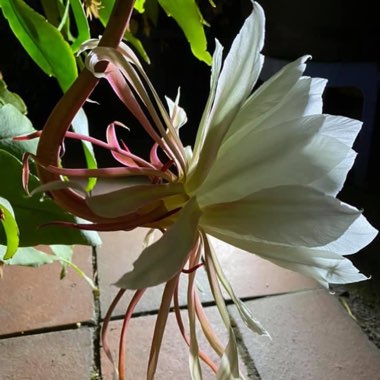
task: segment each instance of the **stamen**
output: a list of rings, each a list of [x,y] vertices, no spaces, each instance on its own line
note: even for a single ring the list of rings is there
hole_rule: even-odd
[[[39,138],[41,135],[42,131],[35,131],[35,132],[25,135],[18,136],[14,136],[12,139],[15,141],[21,141],[30,140],[35,138]]]

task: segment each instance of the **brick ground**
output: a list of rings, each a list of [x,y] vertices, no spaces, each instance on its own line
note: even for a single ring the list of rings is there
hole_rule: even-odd
[[[144,230],[125,233],[121,232],[102,234],[103,245],[96,250],[96,267],[92,267],[92,249],[77,246],[74,257],[75,261],[90,277],[96,271],[99,280],[100,294],[99,303],[95,300],[87,283],[71,270],[64,281],[59,280],[59,266],[52,265],[36,269],[20,268],[5,268],[5,277],[0,283],[0,380],[39,380],[50,379],[95,380],[97,372],[102,372],[104,380],[112,380],[112,367],[99,347],[98,326],[116,290],[110,284],[130,268],[141,249]],[[249,380],[338,380],[342,379],[365,380],[376,379],[380,370],[380,352],[368,339],[337,299],[311,281],[299,275],[276,267],[241,251],[229,248],[216,242],[222,264],[238,295],[247,301],[247,305],[272,335],[273,340],[253,335],[240,321],[231,305],[230,312],[237,324],[236,331],[243,360],[241,366]],[[132,321],[127,334],[127,357],[128,379],[143,380],[151,336],[162,290],[158,287],[150,290],[143,299]],[[188,380],[188,350],[178,331],[174,318],[170,316],[163,344],[156,380],[172,379]],[[199,285],[203,289],[202,298],[209,305],[206,309],[217,331],[225,341],[225,331],[211,302],[210,292],[205,284],[205,277],[200,270]],[[122,316],[127,305],[128,295],[117,309],[110,327],[110,343],[112,350],[116,352]],[[204,380],[212,379],[214,375],[205,367]],[[201,346],[209,350],[200,338]],[[184,296],[181,303],[187,303]],[[186,310],[182,311],[186,320]]]

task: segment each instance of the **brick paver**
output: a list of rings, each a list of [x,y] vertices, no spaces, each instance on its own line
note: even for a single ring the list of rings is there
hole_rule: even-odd
[[[3,278],[0,282],[0,336],[3,335],[50,327],[59,326],[93,320],[94,315],[92,290],[84,280],[72,269],[68,269],[66,278],[60,280],[61,265],[54,263],[37,268],[17,267],[8,266],[4,268]],[[83,246],[75,246],[74,251],[74,261],[88,276],[92,277],[92,248]]]
[[[314,282],[299,275],[277,267],[254,256],[216,242],[216,249],[223,267],[237,294],[245,299],[254,316],[265,326],[272,336],[272,340],[252,334],[241,321],[233,306],[228,306],[237,325],[236,330],[243,360],[241,366],[248,380],[257,380],[255,372],[259,372],[262,380],[374,380],[380,372],[380,351],[372,344],[336,298],[320,287]],[[98,348],[96,329],[90,325],[100,321],[91,290],[87,283],[71,270],[63,281],[59,280],[60,265],[52,265],[34,269],[30,268],[6,267],[4,279],[0,283],[0,380],[40,380],[49,379],[96,380],[93,364],[98,361],[93,354]],[[103,315],[117,289],[111,284],[130,268],[140,252],[145,231],[140,229],[130,232],[102,233],[104,243],[97,251],[97,272],[100,284],[100,302]],[[162,287],[156,287],[149,290],[136,310],[150,314],[138,314],[132,319],[127,335],[127,379],[144,380],[157,307],[161,299]],[[188,363],[188,349],[180,334],[173,315],[170,316],[165,334],[157,372],[156,380],[172,379],[189,380]],[[115,315],[119,320],[112,321],[110,327],[110,345],[113,351],[117,349],[121,323],[120,318],[124,313],[131,296],[127,296],[118,307]],[[93,276],[91,250],[87,247],[76,247],[75,261],[89,276]],[[216,330],[226,343],[226,334],[215,307],[211,305],[206,310]],[[202,299],[210,304],[211,298],[202,268],[197,271]],[[100,350],[104,380],[112,380],[112,367]],[[204,379],[209,380],[215,378],[207,367],[203,367]],[[200,338],[200,345],[207,353],[212,352],[204,340]],[[76,322],[82,322],[82,327],[74,329]],[[186,299],[182,295],[182,304],[186,305]],[[182,311],[186,322],[186,310]],[[22,336],[8,337],[13,334]]]
[[[324,290],[316,290],[265,298],[247,303],[254,314],[271,334],[272,340],[251,334],[243,325],[240,330],[247,348],[256,365],[262,380],[373,380],[379,378],[380,370],[380,351],[369,340],[335,297],[329,294]]]
[[[5,339],[0,340],[0,380],[90,380],[93,373],[93,354],[92,329],[88,328],[80,328],[80,329],[55,332]]]

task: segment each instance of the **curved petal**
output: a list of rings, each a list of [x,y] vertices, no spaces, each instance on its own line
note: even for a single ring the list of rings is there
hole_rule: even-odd
[[[226,135],[226,139],[236,132],[236,129],[240,129],[245,124],[270,111],[280,103],[281,103],[301,77],[306,68],[306,62],[311,56],[304,56],[288,64],[277,73],[264,83],[250,96],[241,109]]]
[[[213,59],[211,69],[210,87],[210,91],[202,117],[197,133],[195,142],[194,146],[194,150],[193,159],[191,164],[193,169],[198,160],[200,153],[202,149],[207,133],[209,125],[208,123],[209,117],[214,100],[219,78],[220,73],[222,65],[222,59],[223,47],[217,39],[215,42],[215,50],[213,55]]]
[[[327,288],[329,283],[335,283],[335,284],[356,282],[365,280],[368,278],[360,273],[356,267],[347,259],[336,253],[322,250],[309,248],[284,246],[277,244],[271,244],[253,241],[223,233],[212,228],[206,227],[206,232],[213,236],[237,247],[257,255],[287,269],[303,274],[314,279]],[[367,235],[367,244],[372,240],[373,236],[370,234]]]
[[[251,102],[243,107],[235,119],[232,126],[235,134],[230,134],[229,139],[241,139],[250,134],[254,130],[258,131],[272,128],[275,126],[290,120],[295,120],[303,116],[318,115],[322,113],[322,94],[326,84],[326,80],[320,79],[302,77],[293,87],[277,104],[273,104],[272,107],[261,113],[258,112],[263,105],[258,104],[258,109],[255,102]],[[226,137],[225,141],[229,141]]]
[[[253,88],[258,78],[263,62],[263,58],[260,52],[263,46],[264,34],[264,27],[265,19],[263,10],[259,4],[253,2],[254,6],[253,11],[246,20],[240,32],[235,39],[225,60],[219,77],[214,100],[210,113],[205,121],[200,132],[204,141],[201,146],[199,139],[196,140],[195,153],[196,167],[192,166],[194,172],[189,181],[189,187],[193,188],[199,185],[216,156],[220,145],[233,119],[242,105],[246,100]],[[208,155],[202,154],[208,151]],[[201,154],[197,155],[202,150]]]
[[[254,3],[254,7],[250,17],[247,18],[239,33],[234,40],[230,50],[223,64],[223,67],[219,77],[214,101],[209,120],[210,126],[209,135],[212,128],[217,133],[221,125],[228,125],[236,114],[243,102],[245,102],[257,80],[261,69],[260,60],[260,52],[263,46],[265,17],[262,9],[258,3]]]
[[[336,196],[342,189],[348,173],[351,169],[354,163],[355,159],[357,155],[353,150],[350,150],[347,155],[345,159],[336,166],[322,177],[310,183],[309,186],[323,192],[327,195]]]
[[[231,138],[224,143],[213,166],[209,172],[207,178],[200,188],[196,191],[200,205],[204,207],[211,204],[222,203],[237,200],[262,189],[284,185],[307,185],[324,176],[345,159],[351,149],[336,139],[323,135],[319,132],[323,125],[331,120],[323,115],[305,117],[280,124],[272,128],[257,131],[253,130],[248,134],[239,138]]]
[[[266,189],[234,202],[215,205],[204,208],[200,223],[222,231],[227,231],[231,234],[241,236],[245,239],[253,239],[257,241],[276,243],[292,246],[313,247],[321,247],[336,240],[345,233],[354,222],[361,215],[359,211],[341,202],[335,198],[326,195],[311,188],[298,186],[280,186],[274,188]]]
[[[176,221],[164,234],[159,240],[146,248],[134,263],[134,267],[132,271],[125,274],[117,281],[116,286],[129,289],[139,289],[154,286],[169,280],[177,274],[184,266],[191,250],[197,242],[199,235],[197,227],[201,212],[195,199],[191,199],[180,212]]]
[[[109,192],[108,193],[87,197],[86,201],[90,209],[99,216],[110,218],[120,217],[136,211],[142,207],[151,205],[157,202],[161,202],[166,197],[183,193],[183,188],[181,184],[171,184],[159,184],[155,185],[149,184],[136,185]]]
[[[353,254],[359,251],[364,247],[370,243],[377,235],[378,231],[370,225],[366,218],[362,215],[360,215],[341,237],[319,248],[328,251],[333,252],[344,255],[348,255]]]
[[[336,139],[351,148],[361,128],[362,124],[360,121],[344,117],[338,116],[325,115],[326,119],[326,123],[323,124],[320,131],[321,134]],[[311,186],[330,195],[336,196],[343,187],[345,181],[348,173],[352,167],[356,157],[356,153],[350,149],[343,161],[341,162],[324,176],[309,184]]]
[[[352,148],[354,142],[361,128],[363,123],[361,121],[341,116],[325,115],[326,119],[326,124],[323,125],[320,132],[324,135],[337,139],[351,148]]]
[[[178,90],[176,98],[174,102],[168,97],[165,97],[169,110],[169,114],[173,127],[177,130],[183,126],[187,121],[187,116],[185,110],[181,107],[179,106],[180,92],[180,88],[178,88]]]

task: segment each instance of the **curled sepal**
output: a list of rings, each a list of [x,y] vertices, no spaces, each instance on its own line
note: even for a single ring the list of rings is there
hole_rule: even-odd
[[[119,150],[121,150],[121,148],[118,141],[115,127],[118,126],[126,129],[129,130],[129,128],[121,123],[117,122],[114,122],[109,125],[106,132],[107,138],[108,143]],[[125,155],[115,151],[111,151],[112,154],[115,159],[116,160],[122,164],[129,167],[138,167],[139,165],[131,158]],[[126,153],[130,153],[130,151],[126,145],[124,145],[124,149]]]
[[[174,277],[184,266],[192,249],[196,243],[199,235],[197,228],[201,212],[195,198],[192,198],[178,214],[177,220],[168,229],[160,239],[145,249],[135,262],[133,270],[127,273],[117,281],[116,286],[129,289],[139,289],[154,286],[167,281]]]

